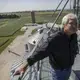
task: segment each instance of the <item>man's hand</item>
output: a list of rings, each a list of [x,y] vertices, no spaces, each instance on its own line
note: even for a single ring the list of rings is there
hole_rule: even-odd
[[[23,64],[16,69],[13,76],[23,74],[27,68],[28,66],[28,65],[27,61],[24,61]]]

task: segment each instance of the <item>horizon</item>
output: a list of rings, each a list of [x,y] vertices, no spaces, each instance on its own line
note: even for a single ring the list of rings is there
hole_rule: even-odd
[[[51,10],[45,10],[47,9],[43,10],[26,10],[22,11],[24,10],[20,11],[15,11],[11,12],[13,11],[9,12],[0,12],[1,13],[12,13],[23,12],[30,12],[35,11],[33,12],[44,11],[55,11],[55,9],[53,10],[49,9]],[[61,10],[62,9],[58,9],[57,11]],[[69,9],[63,9],[66,10],[71,10]]]

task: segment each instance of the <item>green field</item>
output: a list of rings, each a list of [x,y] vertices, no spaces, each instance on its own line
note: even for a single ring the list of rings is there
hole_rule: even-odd
[[[0,47],[4,45],[9,39],[7,38],[0,38]]]
[[[9,45],[12,41],[13,39],[14,41],[15,37],[19,35],[24,33],[25,32],[21,32],[20,29],[20,28],[24,26],[24,24],[33,22],[31,20],[31,16],[30,12],[17,12],[14,14],[21,16],[20,18],[10,19],[0,19],[0,46],[1,44],[0,49],[0,53],[5,49],[7,45]],[[35,15],[36,23],[40,23],[53,22],[54,20],[58,14],[58,13],[57,11],[53,17],[52,16],[53,12],[35,12]],[[57,22],[59,25],[61,22],[61,20],[64,15],[70,12],[66,11],[64,11],[63,14],[62,14]],[[7,14],[11,14],[13,13],[9,13]]]

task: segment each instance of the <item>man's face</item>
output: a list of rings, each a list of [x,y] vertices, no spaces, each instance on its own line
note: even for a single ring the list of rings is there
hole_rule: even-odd
[[[67,23],[64,28],[66,29],[66,30],[70,35],[76,33],[77,29],[77,23],[76,19],[69,18],[69,19]]]

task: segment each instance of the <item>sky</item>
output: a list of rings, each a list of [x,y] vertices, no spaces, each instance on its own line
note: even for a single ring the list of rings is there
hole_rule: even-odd
[[[51,10],[55,9],[61,0],[0,0],[0,12],[10,12],[21,11],[25,11],[38,10]],[[62,8],[66,1],[67,0],[63,0],[63,2],[61,6],[59,7]],[[68,3],[66,7],[66,8],[70,8],[69,3]]]

